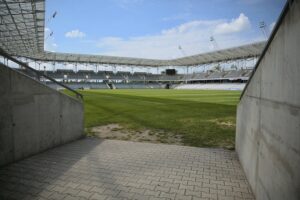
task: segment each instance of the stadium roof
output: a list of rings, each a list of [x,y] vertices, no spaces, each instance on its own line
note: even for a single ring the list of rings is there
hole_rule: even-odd
[[[1,48],[11,55],[26,55],[30,56],[40,52],[43,52],[44,48],[44,28],[45,4],[45,0],[0,0],[0,40]]]
[[[20,56],[42,61],[87,63],[102,64],[116,64],[142,66],[183,66],[196,65],[230,60],[247,58],[259,56],[265,46],[265,42],[260,42],[232,48],[180,58],[169,60],[134,58],[110,56],[93,55],[49,52],[44,51],[44,41],[45,9],[45,0],[0,0],[0,39],[1,49],[7,53],[16,56]]]
[[[195,55],[176,59],[169,60],[147,59],[136,58],[120,57],[109,56],[91,55],[81,54],[61,53],[45,52],[41,54],[32,56],[38,60],[48,61],[67,62],[86,63],[90,63],[115,64],[119,64],[141,66],[183,66],[196,65],[224,61],[238,59],[246,58],[255,57],[260,55],[265,44],[265,42],[256,43],[232,48],[212,52]]]

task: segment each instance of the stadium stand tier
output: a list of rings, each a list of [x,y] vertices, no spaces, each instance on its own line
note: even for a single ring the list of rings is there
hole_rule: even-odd
[[[166,83],[171,83],[172,85],[181,84],[190,84],[185,87],[179,87],[182,89],[189,89],[191,84],[204,83],[219,84],[225,84],[224,87],[212,85],[211,88],[230,89],[230,83],[245,83],[249,79],[252,69],[241,69],[225,71],[211,71],[189,74],[178,74],[174,75],[158,74],[154,74],[142,72],[138,72],[132,73],[124,71],[119,71],[115,73],[111,71],[100,71],[96,72],[92,70],[80,70],[76,72],[69,69],[58,69],[55,71],[39,71],[55,79],[59,82],[63,82],[73,89],[108,89],[107,83],[112,83],[116,86],[115,89],[146,88],[165,88]],[[36,76],[26,69],[16,69],[19,71],[28,75],[32,77]],[[60,89],[61,87],[46,81],[52,88]],[[198,86],[196,85],[191,88],[198,89],[205,89],[207,86]],[[232,87],[240,90],[242,89],[243,84],[238,87]]]
[[[124,84],[132,82],[138,82],[151,83],[156,82],[165,83],[169,82],[178,83],[186,82],[190,83],[205,82],[215,82],[213,81],[222,82],[246,82],[251,74],[251,69],[243,70],[218,71],[212,72],[205,72],[189,74],[180,74],[174,75],[156,74],[137,72],[133,73],[120,71],[114,74],[112,71],[100,71],[96,72],[92,70],[80,70],[76,72],[72,70],[67,70],[59,69],[55,71],[42,71],[40,72],[50,76],[58,81],[65,82],[89,82],[87,83],[95,82],[99,83],[108,81],[118,83],[122,83]],[[28,70],[22,69],[17,69],[17,70],[30,76],[34,76]]]
[[[175,87],[174,89],[195,89],[212,90],[240,90],[240,91],[244,89],[245,85],[245,83],[233,83],[222,84],[210,83],[208,84],[181,84]]]

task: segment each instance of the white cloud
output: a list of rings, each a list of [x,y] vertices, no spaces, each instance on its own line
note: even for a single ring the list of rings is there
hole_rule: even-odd
[[[158,34],[135,37],[126,39],[118,37],[105,37],[96,42],[98,48],[100,48],[99,54],[106,55],[133,57],[148,58],[167,59],[185,56],[183,54],[190,55],[213,50],[210,38],[213,35],[220,48],[226,48],[240,45],[258,40],[254,38],[244,37],[242,33],[250,27],[250,21],[243,13],[238,17],[230,21],[222,19],[218,20],[198,20],[185,23],[169,29],[163,30]],[[178,48],[180,45],[183,49],[184,53]],[[230,32],[233,34],[228,34]]]
[[[86,36],[86,34],[85,33],[80,31],[81,30],[75,29],[77,30],[68,31],[70,32],[65,33],[65,37],[70,38],[82,38]]]
[[[214,20],[208,21],[196,20],[198,21],[193,21],[185,23],[173,28],[167,30],[163,30],[162,33],[164,35],[179,34],[191,32],[203,29],[209,26],[212,26],[217,24],[221,22],[221,20]]]
[[[232,21],[230,22],[225,22],[218,25],[217,26],[215,30],[215,34],[228,34],[233,33],[240,32],[244,30],[249,29],[251,25],[250,26],[250,22],[247,16],[246,16],[242,13],[241,13],[238,18],[230,20]]]

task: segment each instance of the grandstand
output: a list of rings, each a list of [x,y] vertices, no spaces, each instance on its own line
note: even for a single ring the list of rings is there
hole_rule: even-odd
[[[76,72],[72,70],[58,69],[55,71],[40,71],[40,73],[43,73],[53,78],[59,82],[62,82],[74,89],[87,88],[95,88],[99,89],[102,88],[108,89],[111,87],[102,87],[108,82],[116,85],[116,89],[135,88],[163,88],[162,85],[167,84],[172,84],[176,85],[180,84],[213,83],[225,84],[230,83],[241,83],[242,86],[249,78],[251,74],[251,69],[240,70],[218,71],[210,71],[198,73],[188,74],[167,75],[163,74],[155,74],[143,72],[134,72],[132,75],[130,72],[122,71],[118,71],[116,74],[111,71],[100,71],[96,72],[92,70],[80,70]],[[17,69],[17,70],[30,76],[35,76],[27,71],[23,69]],[[53,87],[53,85],[48,81],[45,83]],[[56,87],[57,89],[62,87]],[[238,87],[241,89],[243,87]],[[151,84],[151,87],[148,85]]]
[[[243,90],[245,86],[245,84],[232,83],[222,84],[211,83],[209,84],[182,84],[178,85],[173,89],[193,89],[210,90]]]

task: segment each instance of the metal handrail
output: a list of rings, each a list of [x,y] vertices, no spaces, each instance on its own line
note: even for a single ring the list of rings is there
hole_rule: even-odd
[[[35,73],[40,77],[43,77],[49,80],[66,89],[72,92],[76,95],[77,98],[83,99],[83,95],[78,92],[75,90],[57,81],[53,78],[37,70],[32,68],[27,64],[18,60],[11,56],[0,48],[0,55],[9,60],[13,61],[13,62],[18,64],[23,67]]]
[[[259,58],[246,84],[240,96],[240,100],[241,100],[245,93],[248,86],[259,66],[266,53],[278,30],[283,21],[283,20],[291,6],[294,1],[295,0],[288,0],[285,5],[281,13],[277,22],[274,27],[272,32],[262,52],[262,53]]]

